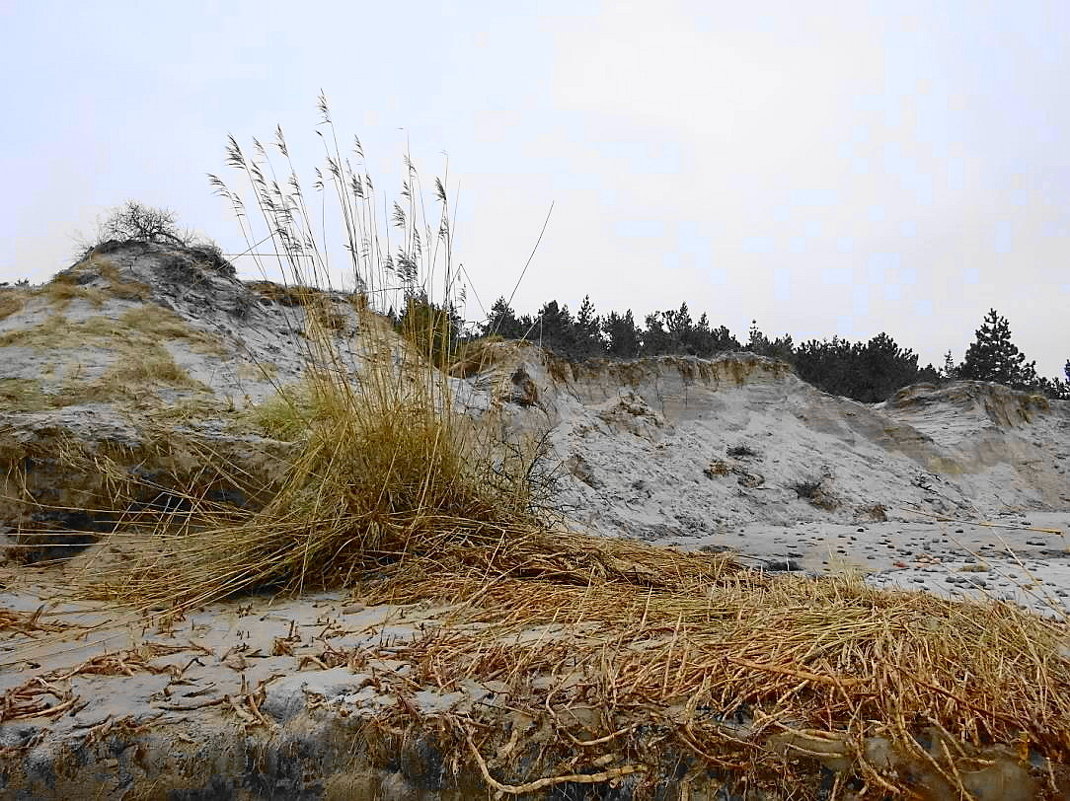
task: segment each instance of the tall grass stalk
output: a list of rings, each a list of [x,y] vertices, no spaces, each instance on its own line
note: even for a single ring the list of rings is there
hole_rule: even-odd
[[[446,370],[453,333],[449,312],[461,293],[452,262],[451,222],[445,181],[435,180],[433,212],[426,211],[416,166],[406,154],[400,196],[384,220],[359,140],[343,154],[326,100],[320,97],[320,135],[324,145],[324,165],[316,170],[314,190],[333,205],[353,287],[359,330],[348,338],[330,324],[326,292],[310,292],[301,306],[307,404],[293,411],[308,420],[300,449],[277,493],[264,507],[235,523],[232,516],[217,521],[204,505],[194,530],[177,537],[161,531],[154,550],[106,585],[111,593],[142,604],[200,604],[242,591],[266,587],[295,591],[336,586],[416,553],[426,556],[457,546],[495,546],[540,530],[530,505],[530,471],[516,459],[507,459],[477,423],[458,411]],[[227,164],[239,172],[246,188],[239,190],[211,175],[212,187],[230,202],[250,246],[264,238],[256,227],[262,222],[288,283],[330,291],[336,272],[331,258],[340,248],[327,237],[327,219],[313,216],[281,127],[269,147],[254,139],[250,156],[232,136],[226,148]],[[386,313],[403,305],[407,313],[400,338]],[[255,225],[249,208],[260,214]]]

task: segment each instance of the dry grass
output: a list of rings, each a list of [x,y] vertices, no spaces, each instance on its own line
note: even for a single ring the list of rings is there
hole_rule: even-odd
[[[134,301],[147,301],[151,296],[151,288],[143,282],[123,278],[117,266],[109,260],[100,256],[93,256],[88,261],[108,283],[106,290],[109,294],[118,299]]]
[[[211,333],[195,329],[173,311],[155,304],[147,304],[130,308],[122,314],[120,321],[127,330],[162,340],[181,340],[187,343],[193,352],[215,355],[226,355],[227,351],[219,337]]]
[[[88,381],[72,378],[54,393],[34,392],[34,387],[24,382],[17,384],[7,382],[2,399],[14,409],[52,408],[93,401],[100,402],[126,398],[141,398],[153,395],[159,386],[200,391],[206,389],[177,364],[165,345],[165,341],[180,341],[196,352],[220,355],[226,351],[216,335],[194,329],[172,311],[155,305],[144,305],[127,309],[117,320],[100,315],[75,322],[60,314],[53,314],[36,326],[12,330],[0,336],[0,346],[31,347],[41,351],[74,350],[92,347],[116,353],[114,364],[103,375]]]
[[[841,790],[852,779],[877,791],[916,793],[920,764],[936,797],[957,797],[963,773],[983,767],[982,751],[1000,742],[1064,765],[1070,755],[1070,659],[1067,627],[1005,604],[952,602],[921,593],[877,591],[849,578],[822,579],[766,575],[733,565],[722,557],[680,554],[647,546],[574,538],[560,541],[556,553],[469,552],[399,565],[385,582],[364,593],[365,602],[436,602],[456,604],[455,625],[443,627],[395,656],[414,665],[412,685],[452,692],[467,678],[499,684],[515,724],[518,711],[528,723],[517,733],[540,742],[543,763],[571,773],[631,765],[652,778],[648,789],[682,759],[701,771],[713,770],[732,783],[792,791],[794,797],[819,797],[814,783],[823,764],[839,771]],[[506,748],[513,734],[488,711],[472,720],[446,718],[457,743],[473,741],[484,754]],[[872,745],[879,737],[890,744],[896,760],[875,759]],[[360,651],[333,655],[333,661],[360,669]],[[946,739],[946,750],[925,751],[917,737]],[[578,725],[574,709],[591,713]],[[503,769],[522,779],[513,762]]]
[[[21,612],[9,609],[0,609],[0,637],[6,639],[18,636],[35,636],[39,634],[57,632],[66,629],[67,625],[55,621],[42,619],[43,606],[34,612]]]
[[[11,412],[32,412],[54,407],[54,398],[44,391],[39,381],[35,379],[0,378],[0,410]]]
[[[302,307],[310,304],[314,298],[321,297],[325,294],[321,289],[303,285],[289,286],[265,280],[245,282],[245,286],[252,292],[273,302],[289,308]]]
[[[35,326],[15,329],[0,335],[0,346],[18,346],[35,348],[39,350],[78,349],[88,346],[106,346],[123,342],[141,342],[140,332],[119,321],[100,315],[73,322],[62,314],[54,313]]]
[[[86,391],[91,394],[98,393],[102,399],[120,397],[129,390],[142,388],[151,389],[161,385],[170,387],[209,390],[202,384],[192,379],[186,371],[176,363],[166,348],[151,342],[137,352],[124,354],[99,380],[88,385]]]
[[[158,674],[175,671],[170,668],[153,665],[153,659],[188,650],[189,646],[174,646],[158,643],[149,643],[137,648],[96,656],[72,668],[32,677],[20,685],[8,689],[0,698],[0,723],[39,718],[58,717],[76,705],[80,699],[72,689],[71,679],[77,676],[97,675],[102,676],[132,676],[138,673]]]
[[[252,407],[246,412],[245,417],[254,428],[268,436],[281,441],[295,441],[308,433],[312,419],[316,416],[317,412],[314,405],[316,398],[307,382],[279,388],[275,395]]]
[[[1051,762],[1051,789],[1070,753],[1070,664],[1067,627],[1004,604],[951,602],[923,594],[871,590],[856,580],[772,576],[742,568],[723,556],[698,554],[548,530],[531,514],[523,480],[489,472],[464,431],[421,392],[407,394],[393,360],[382,360],[359,378],[397,394],[381,397],[321,375],[310,380],[302,447],[283,486],[262,511],[237,521],[176,535],[158,532],[157,547],[97,584],[96,592],[146,609],[190,608],[242,591],[271,587],[288,593],[351,585],[365,602],[446,605],[448,623],[392,654],[414,672],[386,680],[402,698],[424,688],[452,692],[467,678],[497,686],[508,710],[487,706],[467,715],[419,712],[414,701],[378,720],[388,731],[430,731],[480,769],[491,787],[512,794],[570,781],[611,782],[630,776],[637,797],[654,794],[658,781],[682,771],[735,788],[761,788],[803,798],[831,797],[864,786],[877,793],[914,793],[923,785],[937,798],[965,792],[970,775],[994,760],[990,747],[1002,743]],[[322,653],[322,665],[348,664],[359,672],[367,651]],[[836,770],[836,793],[819,790],[822,765]]]
[[[51,305],[59,311],[66,309],[72,300],[84,300],[96,307],[100,307],[104,303],[105,295],[101,290],[95,287],[85,286],[77,283],[84,270],[72,269],[58,274],[49,282],[36,291],[36,294],[47,299]]]
[[[35,292],[45,297],[60,310],[64,309],[72,299],[84,299],[99,307],[109,295],[122,300],[147,301],[151,295],[151,288],[145,283],[124,278],[116,264],[105,256],[93,254],[59,274]],[[98,275],[105,281],[103,287],[85,285],[87,278],[93,280],[93,274]]]
[[[0,320],[3,320],[20,311],[25,306],[25,293],[17,289],[0,288]]]
[[[215,525],[209,514],[197,522],[205,530],[176,537],[160,531],[160,552],[134,564],[119,577],[105,578],[101,590],[108,596],[139,605],[174,604],[190,606],[213,601],[238,592],[269,587],[292,591],[344,586],[374,570],[410,555],[435,553],[459,543],[491,545],[534,530],[525,474],[495,473],[492,451],[479,452],[480,441],[471,428],[439,412],[440,403],[423,394],[428,388],[401,382],[391,388],[400,394],[379,396],[369,386],[382,371],[365,374],[365,391],[335,383],[324,374],[314,375],[307,386],[308,400],[283,395],[263,416],[282,438],[304,433],[302,450],[281,490],[264,508],[238,524]]]
[[[500,362],[508,353],[517,349],[517,343],[513,342],[506,345],[504,339],[496,334],[459,344],[453,363],[450,367],[450,374],[462,378],[467,378],[479,373]]]

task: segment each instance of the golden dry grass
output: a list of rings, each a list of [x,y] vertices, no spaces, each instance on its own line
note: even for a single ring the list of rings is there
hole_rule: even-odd
[[[85,391],[89,395],[97,394],[102,399],[119,397],[127,391],[138,388],[153,389],[161,385],[172,387],[207,390],[207,387],[192,379],[163,346],[153,343],[136,352],[126,353],[98,381],[88,384]]]
[[[294,441],[305,435],[309,430],[311,421],[316,414],[314,406],[315,396],[310,386],[305,382],[279,387],[275,395],[248,409],[244,416],[253,428],[272,438],[284,441]]]
[[[561,539],[556,553],[472,552],[402,564],[382,583],[363,592],[365,602],[432,602],[454,604],[454,621],[394,654],[414,666],[413,685],[455,691],[465,679],[500,683],[509,709],[531,721],[525,737],[543,736],[543,762],[573,772],[630,767],[651,777],[648,791],[680,761],[717,773],[734,785],[763,786],[802,798],[823,797],[814,783],[823,764],[838,771],[841,791],[851,780],[877,793],[919,793],[923,772],[932,798],[958,797],[967,773],[992,763],[991,746],[1002,743],[1051,762],[1051,773],[1041,779],[1053,795],[1069,787],[1070,658],[1067,627],[1006,604],[956,602],[921,593],[878,591],[849,578],[816,579],[769,575],[738,567],[723,557],[683,554],[636,544],[577,538]],[[490,754],[507,747],[511,732],[488,712],[471,721],[446,716],[445,723],[455,740]],[[328,654],[326,665],[349,664],[360,670],[361,651]],[[873,743],[887,741],[898,762],[874,756]],[[924,749],[917,737],[945,738],[946,751]],[[591,712],[580,726],[571,711],[577,708]],[[518,781],[525,777],[509,763],[503,769]]]
[[[11,378],[0,378],[0,410],[11,412],[31,412],[51,408],[53,404],[53,398],[45,392],[39,380],[33,379]]]
[[[495,474],[491,460],[502,455],[480,450],[485,444],[471,426],[439,410],[451,402],[434,394],[445,391],[442,383],[430,388],[418,378],[429,375],[424,365],[416,375],[387,358],[352,385],[338,383],[333,372],[311,372],[304,396],[284,394],[261,413],[279,437],[303,435],[301,453],[290,466],[288,479],[267,506],[235,525],[229,519],[218,526],[209,514],[197,522],[205,530],[176,537],[160,531],[160,554],[132,566],[120,576],[103,579],[103,593],[142,606],[164,603],[188,606],[217,600],[237,592],[269,586],[294,591],[344,586],[366,572],[410,554],[431,553],[456,543],[493,544],[535,529],[524,474]],[[398,371],[396,380],[383,378]]]
[[[46,284],[36,290],[36,294],[47,299],[51,305],[60,311],[65,310],[72,300],[84,300],[96,307],[101,307],[105,298],[104,294],[99,288],[80,285],[77,280],[82,271],[71,270],[59,274]]]
[[[18,385],[7,382],[5,402],[11,409],[30,410],[31,403],[37,408],[59,407],[84,402],[149,397],[161,385],[180,389],[201,390],[207,389],[194,379],[176,362],[164,343],[168,341],[180,341],[195,352],[220,355],[226,351],[218,336],[192,328],[171,310],[151,304],[129,308],[116,320],[99,314],[76,322],[57,312],[34,326],[15,329],[0,335],[0,346],[30,347],[41,351],[74,350],[91,347],[115,352],[115,362],[104,374],[91,380],[83,380],[73,377],[53,393],[31,392],[34,388],[24,382]]]
[[[287,307],[297,307],[311,304],[314,298],[320,297],[326,294],[321,290],[313,287],[300,285],[286,285],[264,280],[245,282],[245,286],[251,291],[260,296]]]
[[[461,343],[450,367],[450,374],[462,378],[467,378],[485,370],[502,360],[507,354],[519,347],[516,342],[506,344],[504,339],[497,334]]]
[[[98,256],[93,256],[88,260],[89,268],[95,268],[108,283],[106,291],[114,297],[124,300],[139,301],[147,301],[151,295],[151,288],[143,282],[124,278],[115,264],[104,257]]]
[[[492,787],[507,793],[534,791],[582,774],[610,783],[631,775],[640,797],[683,760],[695,770],[714,772],[729,785],[791,790],[798,798],[817,798],[822,765],[837,769],[837,794],[852,786],[895,794],[916,792],[921,770],[933,797],[967,791],[964,775],[991,760],[990,747],[1001,744],[1049,761],[1049,787],[1058,788],[1070,750],[1070,635],[1065,622],[1047,621],[1007,604],[955,602],[923,594],[874,590],[855,580],[772,576],[743,568],[722,555],[686,554],[638,543],[596,538],[546,527],[531,511],[524,471],[494,471],[472,430],[446,412],[445,384],[423,362],[397,362],[398,349],[385,342],[364,352],[364,369],[351,384],[340,371],[311,372],[301,447],[280,490],[258,513],[217,523],[207,514],[182,534],[160,530],[152,551],[121,565],[121,573],[96,577],[94,593],[146,609],[183,610],[248,590],[306,591],[349,586],[366,602],[442,606],[446,624],[394,654],[414,671],[394,688],[401,694],[423,687],[451,692],[466,678],[503,686],[510,711],[536,723],[503,727],[500,709],[465,715],[420,713],[410,705],[380,721],[393,730],[433,731],[477,764]],[[364,651],[323,653],[319,664],[361,667]],[[522,770],[517,760],[489,758],[526,744],[539,752]],[[928,731],[946,739],[946,753],[918,745]],[[893,757],[873,755],[873,742],[885,742]],[[531,785],[533,764],[545,782]],[[588,710],[577,725],[576,709]]]
[[[20,311],[25,305],[25,297],[24,293],[16,289],[0,288],[0,320],[3,320]]]
[[[146,304],[128,309],[120,316],[120,322],[128,331],[162,340],[181,340],[187,343],[192,350],[199,353],[217,355],[224,355],[228,352],[219,337],[212,333],[193,328],[175,312],[155,304]]]

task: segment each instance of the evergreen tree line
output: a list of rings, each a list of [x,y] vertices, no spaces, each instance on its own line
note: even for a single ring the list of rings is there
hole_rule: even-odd
[[[917,383],[964,379],[993,381],[1021,390],[1040,393],[1052,398],[1070,398],[1070,359],[1065,366],[1066,379],[1040,377],[1012,341],[1009,322],[992,308],[986,316],[962,362],[957,364],[948,350],[943,367],[919,366],[917,353],[899,346],[889,334],[883,332],[862,343],[839,338],[807,340],[796,344],[788,333],[770,340],[753,322],[743,343],[724,326],[713,327],[705,312],[695,320],[685,302],[677,309],[648,314],[640,327],[631,310],[598,315],[588,296],[575,314],[555,300],[543,304],[537,315],[517,315],[505,298],[499,298],[491,308],[487,320],[478,327],[478,336],[530,340],[567,359],[578,360],[595,357],[634,358],[642,356],[683,355],[709,357],[721,352],[744,350],[788,362],[802,379],[827,392],[866,402],[881,402],[902,387]]]

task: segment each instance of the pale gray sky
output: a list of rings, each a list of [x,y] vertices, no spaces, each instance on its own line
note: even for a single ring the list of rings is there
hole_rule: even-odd
[[[280,122],[309,176],[317,155],[315,96],[325,89],[341,132],[360,135],[381,189],[396,188],[406,139],[426,180],[441,171],[444,150],[461,197],[456,251],[485,304],[511,291],[552,201],[556,204],[549,229],[513,305],[524,312],[553,297],[574,307],[588,292],[599,310],[632,308],[638,315],[687,303],[743,337],[753,317],[768,335],[869,337],[884,330],[937,365],[949,347],[959,360],[990,305],[1009,318],[1016,342],[1047,376],[1060,375],[1070,349],[1070,8],[1066,0],[651,2],[229,2],[8,2],[0,8],[0,61],[2,65],[0,279],[43,279],[70,263],[77,231],[90,235],[101,212],[130,198],[172,208],[183,222],[237,251],[243,242],[224,202],[210,193],[204,173],[222,173],[225,136],[268,138]]]

